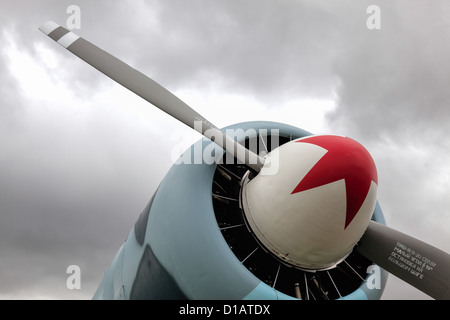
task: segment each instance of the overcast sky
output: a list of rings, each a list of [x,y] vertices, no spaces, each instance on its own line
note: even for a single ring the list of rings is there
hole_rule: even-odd
[[[75,32],[125,61],[166,87],[219,127],[243,121],[266,120],[283,122],[317,133],[334,133],[349,136],[365,145],[375,159],[379,177],[379,200],[390,226],[450,252],[450,94],[450,3],[446,0],[367,1],[351,0],[334,1],[266,0],[224,1],[176,0],[122,1],[0,0],[0,284],[0,299],[90,299],[120,246],[126,238],[139,214],[172,164],[174,155],[199,137],[189,129],[113,82],[59,46],[37,29],[50,19],[66,27],[68,5],[77,5],[81,10],[80,29]],[[430,298],[391,275],[383,299],[425,299]],[[81,268],[81,290],[68,290],[66,268],[73,263]],[[379,29],[368,29],[367,21],[372,14],[366,11],[371,4],[380,7]]]

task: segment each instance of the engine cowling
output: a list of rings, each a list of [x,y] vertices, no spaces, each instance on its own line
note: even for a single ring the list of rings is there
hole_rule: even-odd
[[[379,287],[369,290],[364,280],[371,276],[368,271],[374,264],[354,251],[333,269],[322,271],[306,271],[281,262],[260,243],[245,223],[245,217],[239,204],[243,178],[249,169],[243,164],[195,163],[196,149],[209,154],[212,142],[202,139],[193,145],[182,155],[182,159],[192,159],[172,166],[152,198],[139,217],[126,240],[114,259],[93,299],[296,299],[378,299],[382,294],[388,274],[380,269]],[[253,132],[270,132],[273,128],[279,131],[280,145],[311,134],[303,130],[283,124],[271,122],[250,122],[237,124],[223,129],[241,129],[242,134],[253,128]],[[371,218],[379,222],[384,221],[381,209],[377,204]],[[238,142],[255,139],[262,140],[257,136],[243,136],[235,136]],[[270,151],[270,136],[265,143]]]

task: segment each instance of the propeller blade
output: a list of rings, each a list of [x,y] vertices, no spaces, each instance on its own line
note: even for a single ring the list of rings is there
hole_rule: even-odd
[[[357,251],[387,271],[410,284],[423,292],[436,299],[450,299],[450,255],[443,251],[408,235],[373,221],[371,221],[365,233],[356,247]]]
[[[227,136],[219,129],[170,92],[150,78],[93,44],[52,21],[50,21],[39,28],[44,33],[68,50],[92,66],[112,79],[168,114],[172,116],[203,135],[231,154],[237,159],[254,170],[259,172],[265,160],[233,139]]]

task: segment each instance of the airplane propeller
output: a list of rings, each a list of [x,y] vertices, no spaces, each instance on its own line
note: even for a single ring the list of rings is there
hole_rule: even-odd
[[[436,299],[445,300],[450,299],[450,255],[439,249],[415,238],[376,222],[371,221],[367,229],[356,248],[357,251],[387,271],[415,287],[423,292]]]
[[[333,253],[330,261],[316,261],[317,257],[313,257],[305,263],[302,259],[301,255],[290,251],[299,249],[298,239],[307,241],[304,236],[297,237],[294,227],[292,237],[284,237],[283,228],[290,228],[299,202],[292,202],[287,212],[275,221],[270,215],[273,211],[267,209],[273,204],[277,211],[285,211],[283,199],[278,199],[279,190],[275,189],[285,180],[269,175],[264,176],[265,167],[270,161],[271,153],[265,159],[251,151],[227,135],[170,92],[148,77],[95,45],[50,20],[39,29],[71,52],[101,72],[152,104],[208,138],[254,171],[256,177],[252,180],[243,182],[243,193],[241,198],[249,224],[262,245],[273,252],[277,252],[283,261],[292,266],[307,269],[315,268],[330,268],[354,248],[361,254],[391,273],[421,290],[436,299],[450,299],[450,255],[445,252],[405,234],[370,220],[370,215],[366,214],[361,220],[352,216],[339,236],[333,238],[333,227],[325,221],[333,221],[334,217],[322,217],[324,220],[312,222],[322,234],[319,241],[318,251],[329,246],[330,250],[322,255],[329,257],[329,252]],[[301,145],[304,151],[313,147],[293,141],[275,151],[280,158],[280,165],[292,166],[296,163],[283,159],[283,153],[292,156],[293,148]],[[368,182],[367,204],[359,204],[372,214],[376,199],[376,181]],[[351,141],[345,148],[350,148],[356,157],[366,157],[365,151]],[[251,197],[261,197],[261,193],[265,195],[263,204],[257,205],[259,200],[251,202]],[[306,235],[309,227],[294,225],[302,230]],[[339,241],[345,238],[347,242],[341,248]],[[360,185],[356,177],[352,177],[356,187]],[[303,195],[297,198],[308,202]],[[289,190],[288,196],[292,196],[295,192]],[[345,237],[351,232],[351,240]],[[319,147],[313,152],[322,152]],[[287,175],[291,175],[290,170],[285,170]],[[291,242],[284,246],[283,241]],[[341,165],[346,166],[344,160]],[[342,139],[338,143],[344,143]]]
[[[200,133],[217,144],[238,159],[254,170],[258,172],[265,160],[227,136],[215,126],[177,97],[160,85],[140,72],[100,48],[53,22],[49,21],[39,29],[74,54],[98,70],[158,108]]]

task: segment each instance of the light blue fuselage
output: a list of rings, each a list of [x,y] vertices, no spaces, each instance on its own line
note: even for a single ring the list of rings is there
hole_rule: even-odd
[[[213,178],[217,164],[197,164],[193,158],[191,164],[174,164],[165,177],[118,252],[93,298],[100,299],[295,299],[268,286],[249,271],[234,255],[221,233],[214,214],[211,191]],[[257,131],[263,129],[278,129],[280,136],[299,138],[310,134],[304,130],[283,124],[271,122],[249,122],[236,124],[223,129],[239,129],[243,132]],[[341,299],[379,299],[384,289],[387,273],[381,269],[381,289],[369,289],[363,282],[357,290]],[[191,157],[195,156],[193,150],[203,150],[213,142],[202,138],[189,149]],[[378,203],[372,219],[384,224],[384,216]],[[249,137],[244,135],[237,138],[240,142]]]

